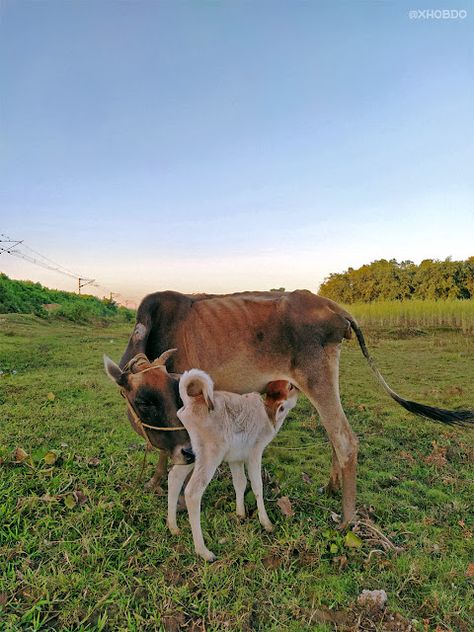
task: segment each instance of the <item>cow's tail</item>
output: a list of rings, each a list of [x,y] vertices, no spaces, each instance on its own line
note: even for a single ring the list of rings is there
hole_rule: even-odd
[[[474,423],[474,410],[451,410],[434,407],[405,399],[399,396],[387,383],[377,367],[369,352],[362,332],[354,318],[348,317],[350,325],[356,336],[362,352],[374,374],[381,385],[391,398],[408,411],[417,415],[450,425],[466,425]]]

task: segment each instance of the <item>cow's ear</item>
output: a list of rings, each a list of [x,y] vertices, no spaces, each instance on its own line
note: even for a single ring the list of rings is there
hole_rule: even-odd
[[[105,371],[108,376],[113,382],[118,383],[122,375],[122,372],[119,366],[111,360],[108,356],[104,354],[103,357]]]

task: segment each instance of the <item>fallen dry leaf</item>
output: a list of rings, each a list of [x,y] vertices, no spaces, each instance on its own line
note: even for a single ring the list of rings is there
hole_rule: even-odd
[[[351,548],[359,548],[362,546],[363,542],[361,538],[353,532],[352,531],[348,531],[344,539],[344,543],[346,547]]]
[[[473,577],[474,577],[474,563],[469,563],[465,575],[470,578]]]
[[[88,497],[81,491],[77,490],[73,492],[73,493],[76,500],[79,505],[83,505],[84,504],[88,501]]]
[[[263,566],[268,569],[274,570],[280,567],[281,563],[281,559],[278,556],[273,554],[270,554],[263,558],[262,561]]]
[[[306,483],[312,485],[313,483],[312,479],[311,478],[307,473],[303,472],[302,473],[302,480]]]
[[[178,632],[182,629],[185,624],[185,618],[183,613],[178,613],[174,615],[166,615],[162,617],[162,622],[165,632]]]
[[[400,451],[399,454],[400,458],[401,458],[411,463],[412,464],[416,463],[416,459],[414,458],[412,454],[406,451]]]
[[[288,496],[282,496],[284,497],[280,497],[277,501],[277,504],[281,511],[284,516],[290,517],[294,515],[294,513],[291,502]]]
[[[343,570],[347,565],[348,561],[348,558],[344,555],[339,555],[341,556],[334,557],[333,560],[333,564],[336,565],[339,571]]]
[[[73,493],[70,493],[65,496],[64,501],[65,506],[69,509],[71,509],[75,507],[77,503],[77,501]]]
[[[13,456],[13,461],[16,463],[21,463],[25,461],[29,456],[27,452],[22,448],[21,447],[17,447],[14,451]]]
[[[426,464],[430,464],[438,468],[444,467],[447,463],[446,454],[448,448],[439,446],[436,441],[433,441],[433,449],[430,455],[429,455],[423,459]]]
[[[100,459],[97,457],[93,457],[88,460],[88,465],[92,467],[97,467],[100,463]]]
[[[54,502],[58,499],[54,496],[49,495],[51,494],[46,493],[40,497],[40,500],[47,502]]]
[[[52,465],[57,462],[58,456],[58,455],[55,451],[51,450],[44,455],[43,459],[47,465]]]

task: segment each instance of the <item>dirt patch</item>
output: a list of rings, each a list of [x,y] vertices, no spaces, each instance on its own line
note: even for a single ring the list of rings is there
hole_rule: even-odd
[[[327,608],[309,609],[304,612],[303,617],[308,626],[315,623],[332,623],[339,632],[410,632],[414,629],[411,621],[399,613],[392,611],[388,608],[381,609],[376,607],[371,608],[358,605],[353,606],[343,610],[331,610]]]

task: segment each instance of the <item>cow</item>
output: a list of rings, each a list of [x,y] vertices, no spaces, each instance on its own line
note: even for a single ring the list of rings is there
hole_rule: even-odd
[[[244,292],[225,295],[187,295],[172,291],[156,292],[145,297],[138,308],[135,326],[119,365],[106,361],[106,371],[125,391],[128,399],[141,418],[149,420],[151,426],[180,426],[176,413],[182,405],[174,383],[184,371],[196,367],[210,374],[217,390],[245,393],[255,391],[263,393],[268,382],[287,380],[306,395],[315,407],[332,446],[332,463],[327,490],[332,492],[342,487],[343,525],[350,523],[355,516],[356,472],[358,440],[351,428],[342,407],[339,392],[339,360],[342,342],[355,334],[362,352],[374,374],[388,395],[404,408],[412,413],[447,424],[470,424],[474,422],[474,411],[440,409],[404,399],[391,389],[380,373],[368,351],[362,331],[353,316],[333,301],[305,290],[296,291]],[[149,485],[156,486],[166,470],[166,453],[171,455],[174,463],[179,462],[180,452],[189,463],[189,438],[185,431],[168,432],[149,430],[148,435],[151,443],[162,450],[156,472]],[[144,373],[130,369],[129,363],[138,356],[151,363],[172,347],[178,350],[167,359],[168,368],[162,362],[161,369]]]

